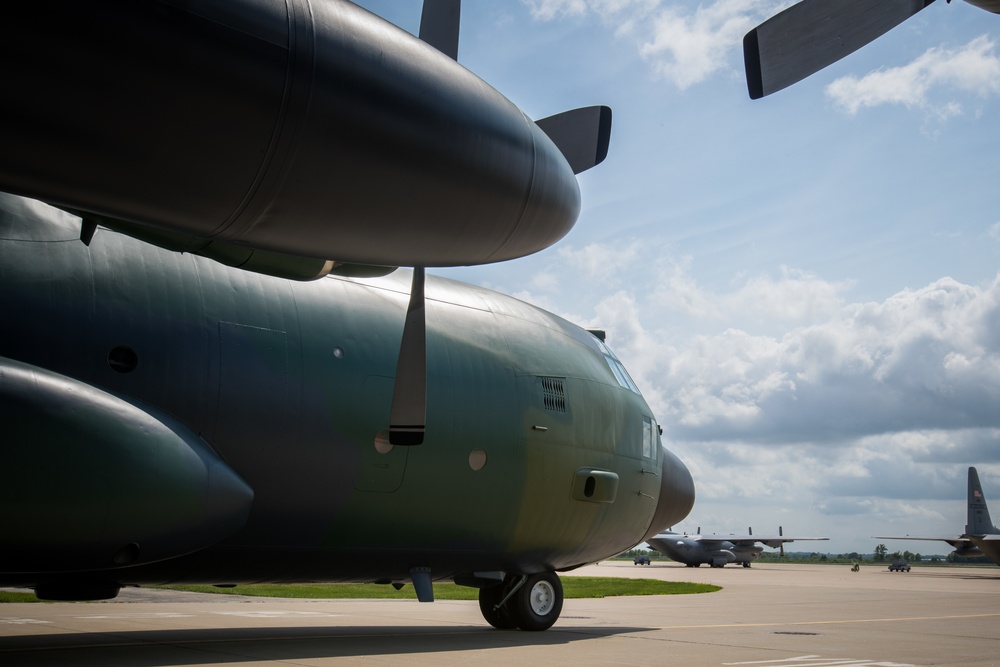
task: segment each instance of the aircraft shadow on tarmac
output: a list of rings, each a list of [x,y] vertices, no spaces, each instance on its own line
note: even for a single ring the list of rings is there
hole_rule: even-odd
[[[102,665],[127,664],[137,667],[160,667],[189,664],[223,664],[256,660],[284,661],[344,657],[477,651],[525,646],[555,646],[648,630],[648,628],[574,626],[565,628],[555,627],[544,633],[505,631],[483,627],[402,626],[387,627],[354,627],[235,628],[213,629],[151,630],[84,634],[79,633],[0,637],[0,663],[21,665],[48,664]]]

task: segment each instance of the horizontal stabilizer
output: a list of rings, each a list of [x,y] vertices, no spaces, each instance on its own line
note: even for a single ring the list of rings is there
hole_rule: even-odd
[[[605,106],[591,106],[568,111],[536,121],[538,125],[561,151],[576,175],[602,162],[607,154],[610,140],[612,113],[610,108]]]
[[[744,38],[744,57],[749,95],[754,100],[792,85],[861,48],[930,4],[934,0],[802,0],[751,30]]]

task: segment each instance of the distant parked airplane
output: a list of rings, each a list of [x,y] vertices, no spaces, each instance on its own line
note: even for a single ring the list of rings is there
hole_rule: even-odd
[[[945,541],[953,547],[956,555],[964,557],[976,557],[985,556],[1000,566],[1000,531],[993,525],[976,468],[970,467],[968,473],[968,516],[964,534],[956,536],[923,537],[901,536],[874,536],[874,539]]]
[[[778,536],[753,536],[751,527],[746,535],[701,535],[700,527],[697,534],[680,534],[669,531],[663,531],[646,541],[649,545],[667,557],[691,567],[697,567],[706,562],[713,567],[723,567],[729,563],[742,563],[743,567],[751,567],[751,561],[758,559],[763,550],[763,546],[757,546],[758,542],[773,548],[783,548],[784,543],[796,540],[827,540],[827,537],[784,537],[780,526]]]

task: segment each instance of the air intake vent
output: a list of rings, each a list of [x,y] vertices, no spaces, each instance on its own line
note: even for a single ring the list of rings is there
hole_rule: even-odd
[[[544,409],[554,412],[566,413],[566,404],[564,382],[562,378],[541,377],[541,382],[543,394]]]

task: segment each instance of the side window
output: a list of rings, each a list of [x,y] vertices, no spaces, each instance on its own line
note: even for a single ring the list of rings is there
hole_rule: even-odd
[[[654,434],[653,422],[651,418],[643,416],[643,430],[642,453],[643,458],[652,458],[654,450],[653,444]]]
[[[643,416],[642,455],[643,458],[650,459],[655,462],[659,462],[660,444],[660,428],[655,419],[649,417]]]

